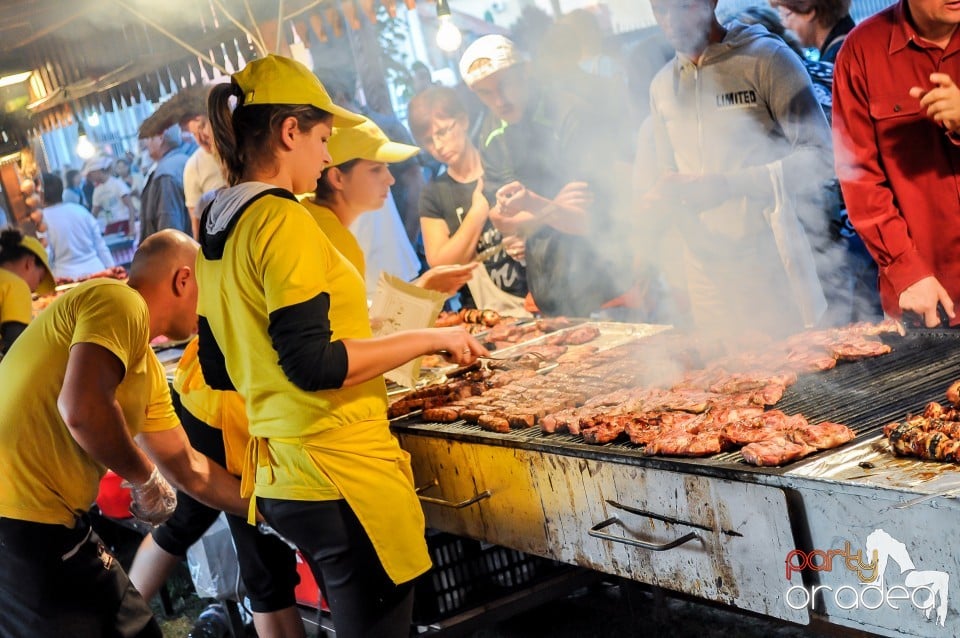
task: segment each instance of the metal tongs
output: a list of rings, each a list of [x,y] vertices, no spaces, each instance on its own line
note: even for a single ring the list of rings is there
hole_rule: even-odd
[[[513,368],[513,364],[518,357],[514,357],[509,359],[485,356],[481,356],[476,358],[475,362],[466,366],[462,366],[446,374],[447,378],[454,378],[475,371],[479,371],[488,372],[498,370],[508,370]],[[530,356],[542,362],[547,361],[546,356],[541,353],[533,351],[526,351],[519,356]],[[445,354],[442,351],[438,354]]]

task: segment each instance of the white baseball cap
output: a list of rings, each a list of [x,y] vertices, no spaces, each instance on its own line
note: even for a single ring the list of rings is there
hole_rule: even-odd
[[[459,70],[466,84],[471,86],[496,72],[516,65],[524,61],[523,56],[511,40],[501,35],[486,35],[473,42],[465,51],[459,63]]]

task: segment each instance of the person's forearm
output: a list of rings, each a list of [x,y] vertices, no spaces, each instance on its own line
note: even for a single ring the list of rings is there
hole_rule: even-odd
[[[488,217],[486,207],[475,206],[470,209],[457,230],[450,236],[448,240],[434,250],[424,246],[429,266],[461,264],[471,261],[476,255],[476,246]]]
[[[240,481],[205,455],[191,448],[186,455],[187,464],[171,464],[158,460],[157,464],[164,475],[173,485],[208,506],[235,515],[246,517],[248,512],[249,500],[240,496]]]
[[[120,406],[115,400],[90,400],[68,405],[63,400],[57,400],[60,413],[71,435],[78,445],[96,461],[112,470],[121,477],[133,483],[142,483],[148,479],[153,469],[153,464],[134,442],[128,431]]]
[[[348,371],[342,387],[349,387],[363,383],[399,366],[419,356],[434,352],[439,349],[430,329],[397,332],[390,335],[360,340],[343,340],[348,354]]]

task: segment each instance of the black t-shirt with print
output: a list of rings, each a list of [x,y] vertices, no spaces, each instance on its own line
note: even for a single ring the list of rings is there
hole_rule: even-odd
[[[456,181],[444,172],[422,189],[420,204],[420,217],[445,220],[451,235],[460,227],[463,218],[469,210],[477,182],[462,183]],[[495,257],[486,261],[484,265],[495,285],[505,292],[520,297],[527,295],[526,271],[522,265],[508,256],[503,251]],[[478,253],[501,242],[502,236],[488,219],[478,241],[476,249]],[[474,307],[474,303],[468,289],[465,285],[460,292],[465,307]]]

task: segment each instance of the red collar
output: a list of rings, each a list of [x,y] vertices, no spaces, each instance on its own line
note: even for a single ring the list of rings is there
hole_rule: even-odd
[[[939,48],[921,37],[907,18],[907,0],[901,0],[892,9],[894,27],[891,31],[888,53],[892,54],[902,50],[912,42],[918,47],[926,49]],[[943,52],[944,56],[960,51],[960,38],[957,34],[957,28]]]

